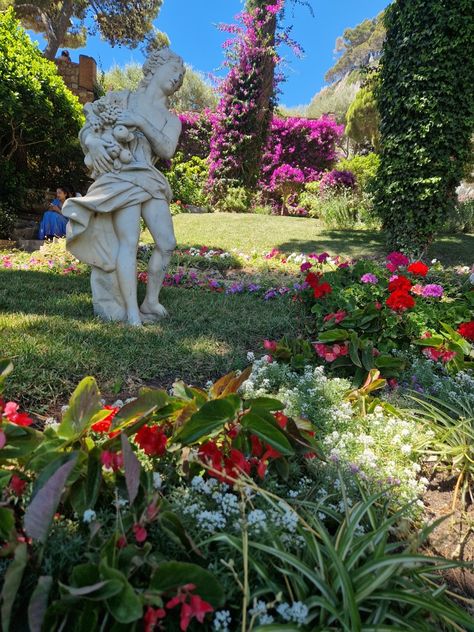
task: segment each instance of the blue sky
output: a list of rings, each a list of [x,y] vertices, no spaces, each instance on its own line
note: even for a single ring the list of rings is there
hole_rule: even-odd
[[[293,24],[292,36],[305,50],[304,58],[298,59],[286,46],[282,51],[287,61],[285,65],[287,80],[282,87],[281,103],[290,106],[309,103],[312,97],[324,84],[324,73],[333,65],[335,40],[347,27],[354,26],[366,18],[374,17],[389,4],[388,0],[309,0],[315,16],[304,6],[290,7],[287,12],[287,22]],[[223,59],[221,45],[226,35],[217,30],[216,25],[221,22],[230,23],[243,6],[241,0],[164,0],[162,9],[155,23],[156,27],[168,34],[173,48],[191,66],[206,73],[216,74]],[[142,62],[143,56],[140,51],[110,46],[98,37],[90,37],[85,49],[71,50],[71,58],[76,61],[80,52],[93,56],[101,68],[106,70],[115,63],[123,65],[130,61]],[[31,34],[34,39],[42,40],[35,34]]]

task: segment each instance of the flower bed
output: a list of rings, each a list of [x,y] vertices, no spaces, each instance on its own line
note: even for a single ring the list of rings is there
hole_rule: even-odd
[[[104,408],[94,379],[86,378],[77,388],[60,421],[50,420],[42,432],[14,402],[1,403],[0,463],[4,504],[0,509],[0,536],[3,540],[3,588],[2,629],[26,625],[57,629],[86,619],[90,630],[120,625],[149,631],[166,629],[255,630],[275,622],[283,629],[313,630],[316,626],[353,628],[355,620],[374,626],[401,616],[412,626],[426,623],[436,628],[444,622],[470,627],[474,620],[446,596],[441,581],[425,580],[424,571],[454,567],[457,563],[412,553],[409,543],[392,544],[388,537],[401,517],[413,515],[413,505],[404,505],[405,499],[414,499],[419,491],[402,480],[414,459],[406,443],[418,441],[414,422],[396,420],[381,408],[362,420],[357,402],[345,396],[347,381],[327,379],[322,369],[306,369],[301,376],[267,358],[241,374],[229,374],[203,390],[176,383],[172,393],[145,389],[138,399]],[[398,463],[400,480],[389,480],[388,449],[392,462]],[[391,570],[383,581],[372,570],[380,566]],[[12,366],[6,361],[1,366],[3,382]],[[358,605],[348,611],[343,605],[349,597]],[[400,508],[396,515],[389,514],[389,506]]]

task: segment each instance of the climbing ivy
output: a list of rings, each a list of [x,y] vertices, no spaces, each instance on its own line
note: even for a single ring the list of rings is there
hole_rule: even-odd
[[[452,212],[456,188],[467,169],[471,154],[471,138],[474,128],[474,57],[472,47],[474,39],[474,21],[473,0],[395,0],[386,12],[385,21],[388,35],[384,44],[377,99],[381,118],[381,164],[378,173],[376,203],[386,231],[390,247],[418,253],[424,251],[432,240],[442,220]]]

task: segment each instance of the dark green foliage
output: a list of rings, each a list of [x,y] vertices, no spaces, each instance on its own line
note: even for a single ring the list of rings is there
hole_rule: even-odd
[[[334,66],[326,73],[325,80],[331,83],[344,77],[354,70],[358,69],[365,66],[380,55],[385,35],[385,30],[383,22],[384,11],[372,19],[366,19],[355,27],[346,29],[341,37],[337,38],[335,48],[336,52],[341,54]]]
[[[442,220],[453,211],[455,200],[455,190],[465,171],[471,153],[471,137],[474,126],[474,57],[473,52],[474,30],[473,0],[397,0],[388,9],[386,15],[387,38],[384,47],[379,89],[377,95],[381,121],[381,166],[378,174],[377,205],[386,230],[390,247],[420,253],[431,241]]]
[[[62,79],[58,75],[55,65],[44,58],[14,17],[11,10],[0,15],[0,198],[14,200],[17,205],[21,187],[45,188],[71,182],[77,189],[82,185],[85,174],[83,167],[83,156],[77,138],[83,119],[79,102],[65,86]]]
[[[17,14],[25,27],[43,34],[47,44],[43,53],[49,60],[54,58],[59,47],[77,48],[85,45],[88,35],[98,33],[113,46],[120,45],[135,47],[143,42],[147,43],[147,48],[152,48],[159,42],[165,41],[162,34],[153,27],[153,22],[161,8],[162,0],[143,0],[139,2],[126,0],[95,0],[91,3],[87,0],[34,0],[27,2],[20,0],[3,0],[3,4],[7,6],[13,5]]]

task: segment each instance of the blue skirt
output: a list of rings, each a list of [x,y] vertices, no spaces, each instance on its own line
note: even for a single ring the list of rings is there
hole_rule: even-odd
[[[41,220],[38,235],[38,239],[44,239],[50,237],[62,237],[66,235],[66,227],[68,219],[59,213],[52,211],[46,211]]]

